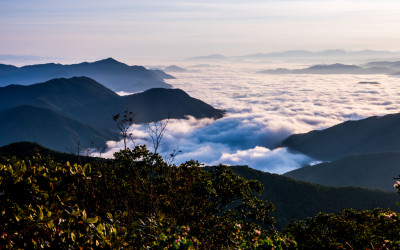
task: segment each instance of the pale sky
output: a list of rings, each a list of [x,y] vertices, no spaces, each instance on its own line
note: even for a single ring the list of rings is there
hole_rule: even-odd
[[[83,59],[113,57],[136,63],[143,61],[171,58],[181,58],[219,53],[228,56],[298,49],[316,50],[333,49],[361,50],[366,49],[398,51],[400,42],[400,0],[252,0],[248,1],[228,0],[105,0],[0,0],[0,54],[29,55]]]

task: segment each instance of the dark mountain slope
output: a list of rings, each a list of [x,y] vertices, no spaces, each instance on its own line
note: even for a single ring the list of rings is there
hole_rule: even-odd
[[[3,134],[0,138],[0,145],[6,145],[14,142],[27,141],[35,142],[47,147],[60,151],[77,150],[77,140],[79,140],[82,146],[89,147],[93,142],[93,146],[104,147],[107,140],[118,140],[118,134],[110,132],[109,130],[104,130],[92,127],[75,120],[68,118],[48,109],[26,105],[10,109],[0,114],[0,130]]]
[[[18,68],[8,65],[0,65],[0,86],[4,86],[12,84],[27,85],[38,82],[42,82],[57,78],[69,78],[75,76],[84,76],[92,78],[109,88],[116,91],[138,92],[157,87],[167,88],[172,87],[163,81],[166,76],[159,72],[150,71],[141,66],[129,66],[123,63],[117,61],[111,58],[106,59],[90,63],[86,62],[82,63],[69,65],[55,64],[54,63],[25,66]]]
[[[346,208],[353,208],[358,210],[365,209],[372,209],[376,207],[384,208],[391,207],[392,209],[399,210],[396,204],[400,198],[395,192],[386,192],[375,190],[351,187],[330,187],[299,181],[283,176],[264,172],[256,170],[243,166],[233,166],[232,170],[243,177],[249,180],[258,180],[263,184],[264,188],[262,195],[262,199],[272,202],[275,206],[275,210],[273,214],[277,221],[278,226],[282,228],[290,222],[292,218],[298,219],[302,219],[316,215],[319,212],[331,213],[341,211]],[[393,186],[394,180],[388,180]]]
[[[17,106],[24,105],[31,105],[53,110],[63,115],[87,124],[98,127],[106,127],[110,128],[113,124],[111,118],[120,101],[120,96],[90,78],[84,77],[76,77],[67,79],[64,78],[55,79],[42,83],[27,86],[15,85],[0,88],[0,111],[4,111]]]
[[[150,122],[160,120],[159,117],[168,118],[182,118],[187,115],[191,115],[197,118],[203,118],[207,117],[222,118],[223,112],[215,109],[202,101],[191,97],[186,93],[179,89],[166,89],[156,88],[137,94],[122,97],[124,107],[130,108],[136,114],[135,121],[139,123],[146,122]]]
[[[293,150],[303,153],[320,160],[333,160],[341,158],[347,155],[366,153],[383,152],[400,151],[400,114],[392,114],[379,117],[371,117],[356,121],[348,121],[332,127],[322,130],[316,130],[308,133],[292,135],[283,141],[282,146],[286,146]]]
[[[328,163],[323,163],[294,170],[284,174],[285,176],[304,181],[330,186],[355,186],[394,192],[393,184],[394,182],[393,178],[400,174],[400,152],[387,152],[383,153],[374,153],[363,155],[357,155],[347,156],[338,160]]]
[[[192,98],[181,90],[175,89],[153,89],[137,94],[122,97],[93,80],[86,77],[75,77],[68,79],[56,79],[43,83],[26,86],[13,85],[0,88],[0,110],[4,111],[17,106],[24,105],[31,105],[53,110],[65,116],[96,127],[101,127],[111,129],[117,128],[112,120],[112,114],[120,113],[127,109],[137,114],[134,121],[138,123],[156,121],[168,118],[184,118],[187,114],[197,118],[210,117],[214,117],[218,118],[222,117],[223,112],[214,108],[207,104],[199,100]]]
[[[85,156],[67,153],[63,153],[58,151],[55,151],[32,142],[17,142],[0,147],[0,156],[8,157],[14,156],[20,159],[24,159],[32,156],[38,153],[43,156],[47,157],[51,157],[53,159],[57,162],[62,162],[64,163],[69,162],[72,164],[83,164],[95,162],[101,161],[100,162],[108,161],[108,159],[101,158],[95,157]],[[7,162],[1,162],[1,157],[0,158],[0,163],[5,164]]]

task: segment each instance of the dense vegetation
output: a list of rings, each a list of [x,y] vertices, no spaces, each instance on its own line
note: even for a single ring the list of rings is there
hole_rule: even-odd
[[[1,219],[0,246],[5,247],[31,248],[36,247],[66,248],[91,247],[119,248],[130,246],[141,248],[154,246],[173,247],[232,247],[271,246],[275,245],[290,246],[293,242],[280,237],[273,227],[273,220],[269,214],[273,207],[271,203],[258,199],[256,194],[262,192],[262,186],[257,181],[249,181],[236,175],[224,166],[218,166],[212,172],[202,170],[194,160],[177,167],[166,164],[157,154],[151,154],[144,146],[139,146],[132,150],[128,149],[115,154],[115,160],[108,163],[101,162],[84,165],[57,163],[48,158],[38,155],[22,161],[15,158],[1,159],[5,163],[0,166],[0,194]]]
[[[12,157],[0,157],[0,248],[39,248],[43,247],[56,248],[144,248],[148,247],[185,249],[190,248],[266,248],[301,249],[342,248],[351,249],[378,248],[399,248],[400,219],[398,214],[390,210],[361,211],[347,210],[337,214],[321,214],[303,221],[294,221],[280,233],[275,228],[271,213],[274,207],[272,203],[260,198],[263,188],[260,182],[243,178],[224,166],[218,166],[207,170],[200,168],[198,162],[192,161],[182,164],[178,167],[167,163],[158,155],[150,152],[143,145],[132,149],[123,150],[115,154],[115,159],[110,161],[94,160],[84,165],[72,164],[65,162],[57,162],[50,158],[37,154],[23,160]]]

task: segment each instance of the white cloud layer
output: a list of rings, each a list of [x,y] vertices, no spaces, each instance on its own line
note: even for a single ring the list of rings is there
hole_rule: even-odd
[[[218,108],[227,110],[227,115],[223,118],[218,120],[206,119],[197,120],[191,117],[186,120],[171,120],[167,126],[167,130],[160,149],[161,154],[166,155],[175,150],[183,151],[176,158],[176,163],[192,159],[209,164],[249,165],[250,167],[270,172],[281,173],[295,169],[305,164],[311,164],[314,160],[301,154],[294,154],[283,148],[276,148],[286,137],[294,133],[303,133],[315,129],[322,129],[339,123],[348,120],[360,119],[365,117],[400,112],[400,99],[399,78],[379,75],[358,76],[346,75],[261,75],[253,73],[259,69],[234,68],[226,67],[210,67],[198,73],[175,73],[178,79],[168,81],[175,87],[187,91],[191,96],[202,100]],[[136,136],[135,143],[145,143],[151,147],[148,138],[146,125],[137,125],[132,128],[132,133]],[[110,157],[119,148],[123,147],[123,142],[113,143],[109,142],[110,149],[105,155]],[[378,81],[380,85],[371,85],[359,84],[360,81]]]

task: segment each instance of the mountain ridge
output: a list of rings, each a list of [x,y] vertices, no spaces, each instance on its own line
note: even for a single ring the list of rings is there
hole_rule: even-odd
[[[12,124],[10,117],[14,117],[20,112],[17,108],[30,106],[33,110],[28,116],[37,123],[31,124],[24,116],[19,125],[19,131],[28,130],[34,128],[36,132],[30,135],[39,133],[41,127],[34,127],[38,124],[46,124],[46,114],[38,115],[46,110],[48,116],[57,120],[55,127],[62,129],[61,135],[65,136],[64,141],[72,142],[72,136],[78,132],[71,132],[62,121],[69,123],[73,120],[80,123],[79,126],[89,134],[97,135],[96,129],[108,132],[108,139],[115,138],[112,134],[119,133],[115,123],[112,118],[115,114],[128,110],[134,113],[134,123],[148,123],[170,118],[175,119],[185,119],[188,115],[197,118],[213,118],[217,119],[223,117],[224,111],[216,109],[200,100],[191,97],[183,91],[178,89],[171,89],[155,88],[140,93],[124,96],[120,96],[89,77],[74,77],[69,79],[63,78],[55,79],[42,83],[27,86],[17,85],[11,85],[4,87],[0,87],[0,113],[7,114],[2,120],[4,126]],[[12,138],[8,136],[3,138],[2,144],[15,142],[17,137]],[[18,137],[22,141],[30,140],[41,142],[28,134],[23,137]],[[15,130],[10,126],[1,131],[6,134],[16,134]],[[49,141],[43,145],[55,148]],[[41,139],[45,138],[45,132],[41,131]],[[57,145],[56,149],[63,151],[61,147]],[[90,130],[87,126],[94,128],[96,130]],[[37,117],[31,116],[35,112]],[[22,124],[26,124],[22,130]],[[58,133],[53,132],[54,136]],[[90,143],[85,140],[86,144]]]
[[[111,58],[105,59],[93,62],[84,62],[76,64],[71,64],[67,65],[52,63],[30,65],[19,67],[8,65],[0,64],[0,86],[4,86],[12,84],[29,85],[34,83],[47,81],[56,78],[65,78],[85,76],[92,78],[114,91],[138,92],[157,87],[170,88],[171,86],[163,81],[165,77],[170,78],[168,74],[148,70],[142,66],[130,66]]]

